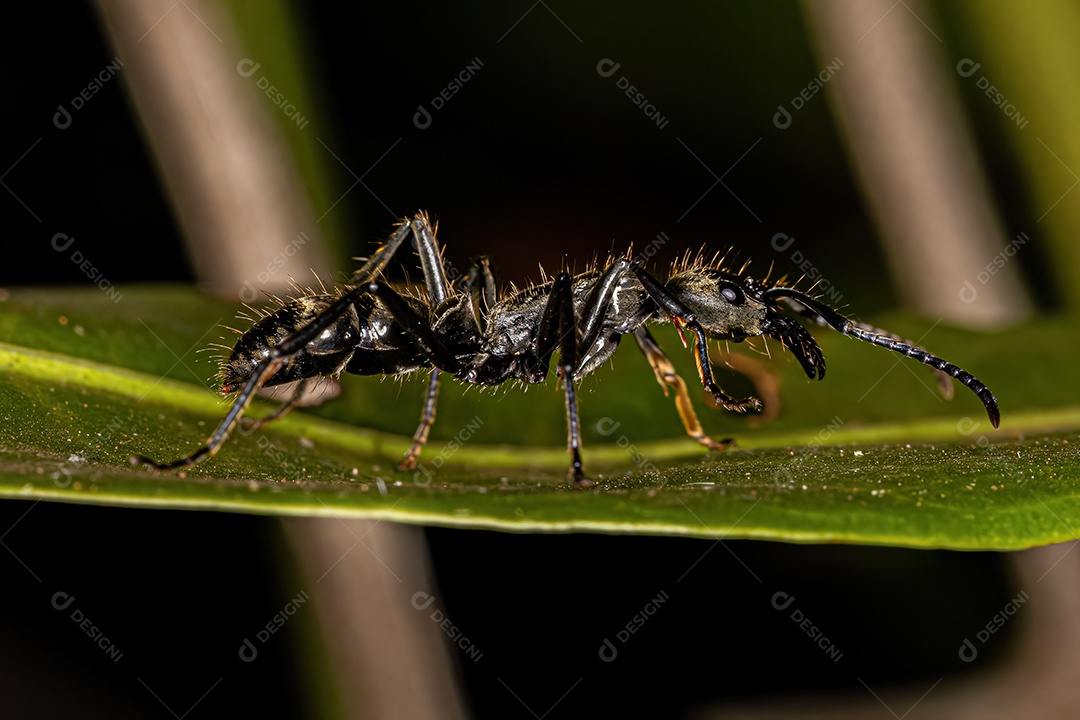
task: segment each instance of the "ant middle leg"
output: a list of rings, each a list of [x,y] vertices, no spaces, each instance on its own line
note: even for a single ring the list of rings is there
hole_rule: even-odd
[[[478,334],[483,334],[486,328],[488,313],[497,300],[495,279],[487,256],[476,259],[465,278],[461,282],[461,289],[470,296],[473,319]],[[432,369],[432,374],[425,395],[425,400],[420,423],[415,432],[411,443],[398,467],[402,471],[416,470],[417,460],[427,442],[430,430],[435,420],[440,371],[437,367]],[[438,275],[427,273],[427,266],[439,267],[437,261],[442,261],[430,232],[423,231],[416,235],[420,248],[428,248],[421,253],[422,258],[429,258],[425,266],[425,277],[429,285],[429,294],[433,295],[431,285],[441,277],[445,283],[445,274],[440,266]]]
[[[402,460],[397,466],[398,470],[405,471],[415,470],[417,466],[417,460],[427,442],[430,431],[435,419],[439,384],[439,369],[433,367],[425,395],[425,400],[420,423],[415,432],[411,443]]]
[[[459,281],[459,290],[469,296],[472,318],[477,335],[483,335],[486,330],[490,311],[498,301],[496,280],[489,260],[485,255],[475,259],[466,276]],[[425,401],[420,423],[398,469],[405,471],[416,469],[418,458],[428,439],[430,430],[434,422],[439,382],[439,369],[434,367],[425,396]],[[438,293],[432,291],[432,283],[445,282],[446,274],[440,264],[442,260],[426,217],[418,216],[417,221],[422,221],[419,232],[415,234],[422,260],[427,257],[424,266],[429,295],[436,298]],[[439,273],[428,273],[428,267],[436,267]]]
[[[446,301],[449,295],[446,267],[435,236],[436,232],[427,214],[421,212],[416,215],[411,222],[414,237],[428,296],[436,306]],[[410,444],[397,468],[403,471],[416,470],[417,460],[427,442],[431,428],[435,420],[439,385],[439,367],[433,367],[425,395],[425,399],[420,422]]]
[[[562,272],[554,281],[540,324],[534,349],[537,364],[533,376],[541,380],[547,372],[553,352],[557,346],[560,353],[559,372],[564,383],[568,428],[568,451],[572,453],[571,475],[576,486],[587,487],[593,484],[584,474],[581,452],[581,432],[574,383],[577,373],[588,361],[588,353],[600,335],[603,320],[611,306],[619,285],[631,265],[627,260],[618,260],[607,269],[586,301],[580,321],[574,310],[572,276]]]
[[[534,351],[539,363],[536,371],[542,374],[546,372],[555,347],[560,351],[559,372],[564,383],[568,430],[567,449],[573,455],[569,473],[576,487],[588,487],[594,483],[585,476],[580,450],[581,446],[580,422],[574,386],[575,371],[578,365],[578,330],[573,306],[572,277],[566,273],[561,273],[555,280],[541,319]]]

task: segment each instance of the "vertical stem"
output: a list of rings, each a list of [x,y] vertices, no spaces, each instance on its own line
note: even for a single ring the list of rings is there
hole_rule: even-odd
[[[312,267],[325,272],[328,254],[290,150],[258,93],[256,76],[243,74],[253,68],[254,60],[243,57],[222,7],[204,0],[138,0],[98,0],[106,31],[124,65],[128,89],[180,221],[200,282],[215,295],[257,301],[258,291],[286,289],[289,276],[304,277]],[[320,618],[324,642],[333,657],[332,668],[347,716],[389,718],[462,718],[463,701],[456,686],[453,655],[439,626],[409,601],[416,591],[435,596],[422,530],[387,523],[317,518],[282,518]],[[278,269],[266,282],[260,276],[270,265]],[[312,702],[315,713],[334,703]]]
[[[804,7],[822,63],[837,59],[844,64],[826,87],[851,159],[876,222],[905,305],[924,314],[971,326],[996,327],[1021,321],[1031,313],[1031,302],[1015,263],[1005,263],[986,284],[977,277],[1008,244],[959,108],[953,82],[947,78],[953,67],[944,58],[928,7],[918,0],[806,0]]]

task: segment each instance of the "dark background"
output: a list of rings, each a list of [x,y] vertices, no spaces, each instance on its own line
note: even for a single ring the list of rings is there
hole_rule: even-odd
[[[783,261],[768,244],[777,231],[797,236],[806,253],[864,314],[894,306],[888,275],[832,126],[825,95],[816,95],[783,131],[771,119],[818,71],[797,6],[790,2],[659,7],[534,5],[502,6],[384,3],[346,10],[318,5],[302,14],[325,102],[308,113],[314,130],[372,190],[356,185],[334,212],[344,213],[342,270],[400,216],[424,207],[437,215],[450,262],[463,265],[475,254],[491,254],[504,281],[535,279],[537,262],[551,269],[668,234],[658,265],[687,249],[732,247],[761,266]],[[460,660],[472,707],[480,717],[530,717],[503,681],[540,716],[574,686],[548,717],[576,717],[601,707],[616,714],[671,714],[709,700],[911,681],[929,686],[943,674],[969,669],[957,658],[958,645],[1003,606],[1008,593],[1000,555],[764,543],[592,536],[531,536],[432,529],[427,531],[447,612],[484,654],[480,662]],[[0,700],[20,717],[168,715],[147,685],[179,716],[213,686],[189,716],[304,716],[296,627],[288,626],[250,666],[237,660],[237,646],[295,594],[275,521],[248,516],[4,502],[0,507],[0,532],[13,553],[0,553]],[[0,285],[86,283],[82,273],[48,246],[57,231],[74,235],[112,282],[192,281],[191,266],[118,78],[104,86],[64,131],[53,126],[52,115],[110,61],[92,7],[28,5],[7,26],[0,49],[7,82],[1,203],[6,231]],[[68,591],[125,653],[114,665],[48,600],[56,590]],[[599,661],[598,648],[663,589],[671,598],[609,665]],[[768,598],[785,590],[845,654],[835,664]],[[1007,160],[990,153],[989,170],[1007,222],[1028,212]],[[412,116],[476,57],[484,66],[421,131]],[[626,75],[669,121],[659,129],[614,84]],[[964,48],[965,38],[946,12],[938,21],[953,47]],[[1009,641],[1003,632],[975,664],[991,660]],[[622,63],[610,79],[595,72],[602,57]],[[984,148],[996,143],[991,124],[975,128]],[[353,181],[340,169],[342,190]]]

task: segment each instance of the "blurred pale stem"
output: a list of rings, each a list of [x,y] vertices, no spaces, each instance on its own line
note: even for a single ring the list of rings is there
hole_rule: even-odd
[[[200,0],[98,0],[109,38],[124,64],[124,77],[185,235],[200,283],[217,295],[230,299],[255,300],[244,289],[285,290],[290,274],[302,281],[312,268],[325,273],[327,252],[290,153],[252,79],[238,73],[238,63],[244,59],[222,6]],[[390,718],[461,717],[451,654],[438,624],[409,604],[409,592],[433,592],[422,530],[385,523],[341,522],[335,519],[286,519],[281,520],[293,542],[320,619],[348,716]],[[387,572],[385,563],[393,562],[394,572]],[[304,242],[294,242],[302,231]]]
[[[370,520],[297,518],[284,525],[295,554],[307,574],[305,586],[319,589],[313,595],[321,620],[330,624],[322,630],[334,666],[345,683],[342,690],[346,716],[408,720],[415,718],[460,718],[462,702],[451,668],[454,662],[433,612],[447,613],[437,598],[430,606],[423,604],[436,594],[422,528]]]
[[[329,270],[326,252],[294,162],[255,85],[255,78],[241,76],[237,65],[244,59],[223,9],[215,3],[188,0],[178,5],[172,0],[98,0],[108,35],[124,66],[122,75],[182,228],[199,281],[210,292],[225,299],[255,299],[246,282],[256,289],[276,292],[286,289],[290,270],[300,280],[310,279],[310,268],[322,272]],[[279,259],[290,265],[267,273]],[[306,236],[301,244],[295,242],[302,232]]]
[[[918,0],[805,0],[804,5],[822,66],[838,57],[844,65],[825,87],[852,163],[882,239],[905,306],[928,316],[975,327],[998,327],[1028,318],[1033,306],[1020,276],[1018,263],[1007,262],[984,284],[978,277],[1008,244],[961,113],[953,81],[947,75],[950,68],[933,29],[933,15]],[[964,284],[969,282],[978,294],[972,301],[970,289]]]

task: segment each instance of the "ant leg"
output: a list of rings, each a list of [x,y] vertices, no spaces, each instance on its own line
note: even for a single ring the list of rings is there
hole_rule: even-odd
[[[435,306],[444,303],[449,295],[445,267],[440,250],[435,238],[435,232],[426,213],[421,212],[416,214],[411,222],[417,246],[416,251],[419,257],[428,295]],[[426,443],[435,418],[439,383],[439,370],[436,366],[432,371],[425,397],[421,420],[410,445],[398,467],[401,471],[414,470],[417,464],[417,459]]]
[[[491,310],[496,303],[498,299],[497,287],[493,270],[492,270],[489,258],[485,256],[481,256],[475,261],[478,268],[483,282],[480,295],[481,300],[480,307],[485,313]]]
[[[397,228],[391,236],[372,256],[362,267],[355,271],[350,281],[350,286],[355,286],[368,282],[381,274],[397,251],[407,235],[411,232],[415,232],[414,223],[404,219],[397,225]]]
[[[630,268],[630,262],[624,259],[617,261],[607,268],[586,302],[582,315],[580,347],[584,353],[588,353],[592,346],[597,340],[601,331],[603,321],[606,317],[616,291],[625,274]]]
[[[720,353],[720,361],[730,370],[747,378],[752,384],[757,396],[762,400],[764,409],[754,420],[759,423],[766,423],[774,421],[779,415],[782,404],[779,392],[779,378],[765,366],[762,362],[747,355],[733,352],[719,345],[714,347]]]
[[[281,418],[290,412],[301,398],[311,381],[310,377],[298,381],[288,399],[284,402],[270,414],[260,419],[245,418],[239,421],[241,434],[249,434],[267,424]]]
[[[372,294],[390,312],[394,320],[409,337],[418,350],[438,369],[459,376],[467,369],[438,337],[428,324],[398,292],[381,281],[373,281],[357,289]]]
[[[435,419],[439,382],[439,368],[433,368],[425,397],[425,401],[420,424],[415,432],[411,444],[397,468],[402,471],[416,470],[417,465],[417,459],[428,439],[429,433]]]
[[[169,470],[193,464],[206,457],[216,454],[244,413],[257,391],[299,351],[340,318],[367,290],[367,284],[382,272],[414,226],[404,221],[392,235],[354,275],[353,280],[363,284],[352,288],[333,304],[304,326],[271,348],[266,357],[257,365],[239,393],[229,411],[204,445],[190,455],[169,463],[159,463],[145,456],[132,456],[131,461],[132,465],[146,464],[160,470]]]
[[[611,305],[620,281],[630,267],[629,261],[619,260],[607,268],[585,303],[581,319],[580,327],[575,336],[577,356],[579,360],[574,369],[575,376],[581,374],[590,361],[590,351],[599,338],[603,322]],[[556,317],[545,315],[537,341],[537,353],[538,365],[535,371],[541,381],[546,375],[552,353],[558,342],[552,335],[557,327]],[[571,281],[567,281],[567,293],[572,297]],[[554,284],[551,293],[556,293]]]
[[[472,307],[474,318],[478,331],[482,334],[486,325],[487,314],[496,301],[496,286],[489,260],[485,257],[479,257],[462,282],[462,287],[472,298]],[[414,470],[417,465],[417,459],[428,439],[429,433],[435,419],[440,371],[437,367],[433,369],[426,393],[424,406],[420,423],[398,469],[403,471]],[[422,226],[421,234],[416,237],[431,239],[430,228]],[[433,266],[438,266],[431,261],[439,257],[438,252],[429,252],[422,257],[428,257]],[[425,278],[429,279],[435,276],[425,270]],[[428,248],[434,248],[434,243],[429,243]],[[426,242],[421,239],[421,247]],[[427,221],[426,215],[422,220]]]
[[[486,331],[488,315],[498,299],[495,278],[491,267],[490,260],[485,256],[481,256],[476,259],[465,278],[461,282],[462,289],[471,297],[470,305],[475,323],[481,335]]]
[[[574,314],[572,291],[569,275],[563,273],[564,282],[559,290],[560,361],[562,368],[568,419],[568,446],[573,455],[572,470],[575,486],[587,486],[593,484],[584,474],[580,450],[581,444],[580,425],[574,388],[574,371],[578,363],[577,331]]]
[[[688,435],[702,445],[711,450],[722,451],[728,448],[733,442],[731,438],[718,441],[714,440],[705,433],[693,408],[686,384],[645,326],[641,326],[635,331],[634,336],[639,348],[647,358],[662,389],[667,397],[669,385],[675,392],[675,402],[681,420]]]
[[[586,487],[594,484],[584,474],[580,450],[581,446],[580,423],[574,389],[574,373],[578,363],[578,335],[573,304],[572,279],[568,273],[561,273],[555,280],[542,317],[534,354],[543,362],[542,368],[545,374],[555,347],[560,351],[559,371],[564,382],[566,407],[568,423],[568,451],[572,453],[571,473],[575,487]]]
[[[762,410],[762,402],[756,397],[737,399],[726,394],[714,381],[708,355],[707,338],[703,329],[692,312],[676,298],[667,291],[665,287],[636,262],[631,262],[630,267],[651,299],[659,305],[670,317],[682,336],[683,325],[695,335],[694,353],[700,379],[705,389],[714,395],[717,402],[727,410],[739,413]]]
[[[238,395],[226,416],[217,427],[205,445],[188,456],[169,463],[159,463],[145,456],[133,456],[130,461],[132,465],[147,464],[159,470],[169,470],[193,464],[206,457],[216,454],[242,416],[258,389],[285,364],[285,360],[275,356],[273,347],[268,358],[259,364]]]
[[[588,351],[597,340],[616,291],[625,274],[633,269],[633,264],[626,260],[618,260],[607,269],[586,302],[581,323],[581,337],[579,341],[575,328],[571,279],[566,273],[556,278],[541,324],[536,353],[545,370],[556,342],[552,331],[558,326],[560,351],[560,369],[566,388],[567,409],[569,432],[568,445],[575,458],[572,470],[576,484],[583,487],[591,484],[582,471],[580,452],[580,428],[573,383],[575,371],[586,364]],[[729,445],[730,441],[717,442],[708,437],[702,429],[691,404],[685,383],[644,327],[634,334],[666,393],[668,384],[676,389],[676,404],[688,434],[710,449],[723,450]],[[578,359],[578,349],[585,350],[585,358]]]
[[[411,222],[414,237],[417,245],[416,250],[420,260],[427,291],[433,307],[437,306],[446,301],[448,293],[445,267],[439,247],[435,239],[435,232],[426,213],[418,212]]]

